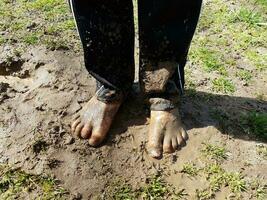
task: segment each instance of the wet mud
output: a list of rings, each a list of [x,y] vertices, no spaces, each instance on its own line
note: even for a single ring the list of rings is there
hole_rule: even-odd
[[[208,111],[215,107],[233,114],[241,106],[266,110],[266,103],[262,103],[250,98],[234,97],[199,92],[197,98],[184,97],[182,101],[181,115],[184,120],[189,137],[186,147],[172,154],[166,155],[160,160],[151,159],[147,153],[146,148],[149,119],[149,110],[136,92],[132,92],[120,110],[103,145],[98,148],[90,147],[87,140],[80,140],[72,137],[70,130],[73,114],[78,113],[94,94],[95,88],[95,80],[89,76],[83,65],[82,55],[61,51],[47,51],[44,47],[33,48],[21,55],[20,60],[10,61],[11,65],[1,61],[0,66],[0,163],[7,163],[14,166],[19,167],[28,172],[36,174],[50,173],[54,175],[70,193],[74,197],[82,199],[105,199],[105,189],[117,180],[126,182],[137,188],[144,183],[148,177],[160,172],[166,181],[178,188],[185,188],[189,195],[187,199],[194,199],[193,195],[196,189],[205,188],[205,179],[200,177],[197,181],[181,173],[183,164],[191,161],[198,162],[201,156],[200,150],[204,143],[223,144],[230,154],[223,164],[229,170],[242,170],[244,174],[250,177],[262,176],[266,178],[267,161],[256,153],[256,144],[264,142],[244,135],[235,135],[227,134],[211,116]],[[211,100],[207,105],[205,99],[207,94]],[[222,190],[221,196],[225,197]]]

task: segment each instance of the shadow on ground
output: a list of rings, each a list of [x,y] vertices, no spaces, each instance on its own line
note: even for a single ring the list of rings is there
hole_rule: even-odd
[[[266,130],[267,122],[267,103],[266,101],[250,98],[216,94],[197,91],[192,91],[188,90],[182,98],[181,105],[181,114],[187,130],[190,130],[196,128],[204,128],[210,126],[215,126],[223,134],[227,134],[231,137],[239,138],[245,140],[252,140],[266,142],[267,140]],[[130,95],[128,99],[121,108],[120,112],[115,120],[114,125],[111,130],[111,138],[126,131],[128,127],[147,124],[147,119],[149,116],[149,109],[147,105],[145,105],[144,100],[135,93]]]

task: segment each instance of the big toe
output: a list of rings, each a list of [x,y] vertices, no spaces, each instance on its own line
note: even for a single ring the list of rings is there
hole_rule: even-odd
[[[161,158],[162,156],[162,145],[160,144],[151,144],[147,146],[149,147],[148,148],[147,150],[149,155],[154,158]]]
[[[94,129],[92,133],[92,134],[88,141],[91,146],[95,147],[101,144],[105,137],[106,133],[105,131],[101,130],[94,131]]]

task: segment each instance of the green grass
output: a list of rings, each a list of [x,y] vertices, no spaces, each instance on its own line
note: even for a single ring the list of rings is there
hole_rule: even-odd
[[[267,56],[263,53],[258,52],[257,50],[250,49],[246,51],[245,50],[245,54],[246,56],[255,67],[257,70],[262,71],[267,69]]]
[[[235,91],[235,87],[233,83],[229,80],[223,77],[221,77],[214,79],[212,82],[212,89],[217,92],[220,92],[228,94],[230,93],[234,93]]]
[[[146,200],[160,200],[171,199],[173,200],[184,199],[187,194],[184,189],[179,190],[175,190],[172,186],[168,184],[163,180],[161,176],[154,176],[153,178],[149,179],[146,185],[139,189],[140,192],[141,190],[141,199]]]
[[[163,199],[164,196],[168,194],[168,190],[166,184],[161,178],[162,177],[155,177],[149,180],[147,186],[146,184],[144,188],[142,188],[142,192],[141,196],[143,197],[143,199],[153,200],[151,199]]]
[[[228,185],[232,192],[235,193],[239,193],[247,190],[247,185],[246,181],[245,181],[243,176],[239,173],[234,172],[236,173],[231,172],[233,173],[226,173],[225,176],[225,185]]]
[[[253,111],[243,115],[243,116],[240,123],[243,130],[245,132],[250,135],[254,135],[265,140],[267,140],[267,113],[257,112]]]
[[[116,185],[115,191],[112,198],[116,200],[132,200],[136,199],[137,194],[136,193],[132,188],[130,185],[124,184],[123,185],[117,186]]]
[[[171,200],[179,199],[183,199],[187,194],[184,189],[178,190],[174,190],[176,189],[172,186],[166,183],[161,176],[157,175],[158,176],[154,176],[147,179],[145,184],[139,184],[141,185],[137,189],[133,189],[131,185],[124,183],[123,183],[119,181],[108,187],[106,199],[119,200],[133,200],[137,199],[148,200],[158,200],[173,199]]]
[[[244,69],[239,70],[237,71],[236,75],[239,79],[244,81],[246,85],[250,85],[248,84],[250,83],[253,76],[252,77],[252,72],[249,71]]]
[[[255,3],[260,5],[264,7],[262,8],[267,8],[267,1],[263,0],[255,0]]]
[[[203,145],[203,149],[202,147],[201,152],[206,158],[218,161],[221,161],[227,158],[227,154],[226,154],[227,152],[225,148],[221,146],[210,144],[204,143]]]
[[[196,198],[199,200],[203,200],[214,199],[215,195],[212,191],[208,189],[200,190],[197,189],[196,192]]]
[[[245,180],[241,173],[235,172],[228,172],[223,169],[220,164],[216,163],[212,163],[207,165],[203,168],[204,173],[205,171],[206,178],[209,184],[208,191],[210,192],[207,194],[213,194],[221,190],[222,187],[229,187],[232,193],[239,194],[247,190],[248,186],[247,187],[248,183]]]
[[[42,175],[35,175],[29,174],[19,169],[12,169],[8,166],[0,165],[0,199],[6,200],[11,199],[24,198],[33,197],[37,195],[37,197],[44,200],[65,199],[67,194],[66,190],[59,185],[58,181],[48,176]]]
[[[202,64],[204,69],[208,72],[214,71],[219,69],[220,68],[222,64],[220,62],[218,58],[218,53],[215,52],[208,49],[204,47],[196,49],[194,49],[194,54],[191,56],[197,58]]]
[[[223,172],[224,172],[224,171],[221,166],[220,164],[216,163],[210,163],[212,164],[208,164],[204,169],[205,173],[208,175],[219,174]]]
[[[190,49],[189,56],[190,61],[193,67],[203,71],[203,76],[210,78],[217,77],[211,83],[213,91],[230,94],[236,91],[233,82],[240,82],[240,79],[247,86],[253,87],[251,82],[252,78],[261,75],[261,72],[267,69],[267,58],[265,50],[267,47],[267,31],[266,27],[267,23],[266,1],[262,0],[257,0],[247,1],[243,0],[239,1],[231,0],[213,0],[203,4],[202,12],[200,18],[199,24]],[[239,69],[241,64],[243,69]],[[210,75],[211,71],[213,76]]]
[[[195,164],[191,163],[185,163],[183,166],[182,170],[181,171],[181,172],[191,176],[196,176],[198,174],[199,170],[196,166]]]
[[[263,180],[256,179],[250,183],[250,187],[252,188],[253,193],[253,197],[254,197],[258,200],[263,200],[267,199],[267,185],[266,183],[265,185]]]
[[[21,44],[27,47],[29,45],[44,45],[50,49],[58,49],[62,48],[67,49],[74,49],[76,50],[80,48],[77,34],[75,28],[75,24],[70,10],[66,1],[62,0],[20,0],[14,1],[4,0],[0,2],[0,18],[3,19],[0,23],[0,31],[6,33],[1,38],[1,43]]]
[[[257,25],[261,22],[263,22],[263,20],[261,14],[254,10],[249,9],[242,7],[241,8],[235,15],[233,19],[234,22],[243,22],[248,25],[250,26],[253,25]]]
[[[256,148],[258,154],[263,157],[263,158],[267,160],[267,146],[261,145],[257,146],[257,150]]]

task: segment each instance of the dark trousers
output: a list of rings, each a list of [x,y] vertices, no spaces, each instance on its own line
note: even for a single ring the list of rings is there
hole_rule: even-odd
[[[138,7],[140,52],[140,83],[142,91],[149,96],[153,98],[164,98],[168,99],[171,93],[183,93],[184,79],[184,68],[186,61],[188,50],[198,21],[202,0],[138,0]],[[83,45],[85,66],[90,74],[104,87],[125,93],[131,88],[134,78],[134,33],[133,6],[131,0],[70,0],[70,5],[76,22],[79,35]]]

